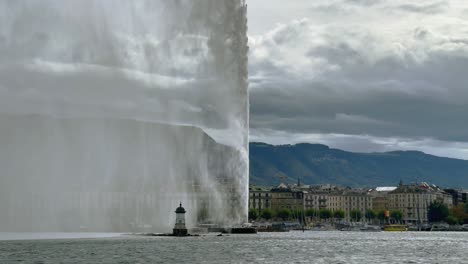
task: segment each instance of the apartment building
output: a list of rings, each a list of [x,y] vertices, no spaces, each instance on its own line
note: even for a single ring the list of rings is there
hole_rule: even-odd
[[[249,189],[249,209],[256,209],[260,211],[264,209],[271,208],[271,188],[265,187],[254,186],[250,186]]]
[[[428,208],[431,203],[435,201],[439,201],[445,204],[449,207],[453,207],[453,199],[451,195],[445,192],[434,185],[430,185],[426,183],[407,185],[400,184],[397,189],[388,193],[388,210],[398,210],[402,212],[404,221],[408,223],[428,222]]]

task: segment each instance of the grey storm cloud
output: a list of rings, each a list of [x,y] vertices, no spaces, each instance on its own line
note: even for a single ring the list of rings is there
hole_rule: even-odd
[[[397,139],[405,141],[404,145],[392,144],[398,146],[419,147],[409,142],[425,142],[435,148],[447,146],[467,147],[462,142],[468,142],[468,123],[466,117],[468,110],[468,23],[464,18],[465,2],[425,0],[410,4],[406,1],[373,1],[372,5],[364,1],[341,0],[337,1],[318,1],[303,7],[310,11],[310,16],[293,18],[289,21],[276,24],[268,31],[250,36],[251,129],[253,139],[274,138],[279,142],[278,135],[343,135],[350,136],[349,140],[355,140],[359,137]],[[325,16],[323,6],[329,6],[328,10],[346,10],[345,14],[330,11],[328,21],[317,19]],[[341,141],[339,146],[352,145],[343,143],[343,138],[335,137],[335,142]],[[454,156],[468,157],[464,151]],[[353,147],[349,147],[354,150],[369,150]],[[374,146],[369,149],[381,149]]]

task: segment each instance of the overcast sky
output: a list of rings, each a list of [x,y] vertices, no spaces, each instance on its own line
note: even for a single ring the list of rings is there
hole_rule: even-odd
[[[300,142],[323,143],[334,147],[352,151],[366,152],[396,150],[418,150],[437,155],[468,159],[468,1],[463,0],[274,0],[249,0],[249,60],[251,103],[251,141],[261,141],[276,144],[290,144]]]

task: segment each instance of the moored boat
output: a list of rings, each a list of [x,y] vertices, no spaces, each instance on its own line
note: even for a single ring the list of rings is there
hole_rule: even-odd
[[[368,224],[364,225],[360,228],[361,233],[362,232],[378,232],[382,231],[381,227],[380,226],[372,225],[366,225]]]
[[[384,231],[397,231],[401,232],[403,231],[407,231],[407,225],[401,224],[386,224],[388,225],[384,225]]]
[[[438,224],[433,224],[431,230],[432,231],[449,231],[450,227],[448,224],[444,223],[436,223]]]

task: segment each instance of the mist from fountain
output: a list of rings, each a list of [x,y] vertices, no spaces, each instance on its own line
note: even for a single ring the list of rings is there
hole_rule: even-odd
[[[188,212],[188,225],[206,221],[223,224],[243,223],[247,217],[248,181],[248,118],[246,5],[244,0],[134,0],[92,0],[74,1],[52,0],[0,0],[0,231],[100,231],[115,232],[148,229],[152,231],[168,231],[174,223],[174,209],[181,200]]]

